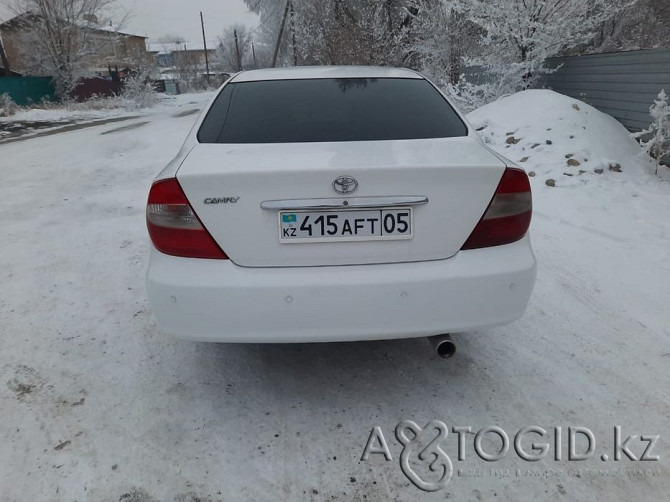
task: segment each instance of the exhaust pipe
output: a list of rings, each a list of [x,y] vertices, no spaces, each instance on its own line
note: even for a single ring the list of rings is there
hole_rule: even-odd
[[[427,338],[440,357],[445,359],[450,358],[454,355],[456,351],[456,347],[449,334],[442,334],[429,337]]]

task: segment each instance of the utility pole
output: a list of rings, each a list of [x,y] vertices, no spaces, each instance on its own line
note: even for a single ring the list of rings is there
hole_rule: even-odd
[[[109,23],[110,33],[110,43],[112,47],[112,49],[114,53],[114,58],[116,62],[118,62],[117,49],[117,45],[114,34],[112,31],[113,27],[112,21],[110,19]]]
[[[200,11],[201,25],[202,29],[203,43],[205,56],[206,68],[206,79],[208,86],[210,83],[210,75],[208,57],[206,38],[205,35],[204,20],[202,11]]]
[[[289,9],[290,0],[286,0],[286,3],[280,27],[280,29],[275,47],[272,62],[273,69],[276,65],[276,61],[279,49],[279,47],[282,37],[285,25],[285,24]]]
[[[293,5],[291,0],[289,0],[290,10],[290,27],[292,35],[292,42],[293,62],[294,66],[298,65],[296,49],[296,42],[295,23],[294,19],[295,15]]]
[[[242,71],[242,65],[240,53],[239,48],[238,37],[236,29],[234,31],[234,36],[236,51],[237,67],[237,71]]]

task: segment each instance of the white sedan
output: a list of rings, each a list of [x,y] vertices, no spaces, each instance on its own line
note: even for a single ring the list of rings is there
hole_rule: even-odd
[[[464,117],[432,83],[412,70],[369,67],[299,67],[241,72],[229,80],[199,117],[177,157],[157,176],[148,196],[147,223],[153,246],[147,277],[148,298],[161,330],[180,339],[215,342],[330,342],[431,336],[490,327],[511,322],[524,314],[535,280],[536,264],[528,233],[532,210],[530,183],[525,172],[486,147]]]

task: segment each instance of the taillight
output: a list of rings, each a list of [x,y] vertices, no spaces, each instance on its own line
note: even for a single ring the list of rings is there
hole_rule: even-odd
[[[155,247],[163,253],[176,256],[199,258],[227,259],[226,255],[203,226],[188,201],[176,178],[170,178],[153,183],[148,198],[146,217],[149,234]]]
[[[521,169],[507,167],[494,195],[485,213],[463,246],[463,250],[503,245],[520,240],[527,232],[531,222],[532,206],[532,198],[529,180],[525,172]]]

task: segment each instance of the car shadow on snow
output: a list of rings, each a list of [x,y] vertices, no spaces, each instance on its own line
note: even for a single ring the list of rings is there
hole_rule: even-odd
[[[393,393],[399,396],[411,394],[420,399],[422,394],[434,395],[436,388],[448,385],[467,388],[472,380],[477,365],[470,355],[477,352],[479,345],[486,344],[490,333],[469,333],[453,336],[458,352],[449,360],[440,359],[426,338],[360,342],[293,344],[197,344],[190,362],[200,381],[208,381],[210,386],[218,383],[230,398],[231,387],[239,390],[239,396],[250,395],[262,396],[271,401],[281,395],[301,398],[309,402],[317,401],[335,391],[347,391],[345,401],[354,402],[372,396]]]

